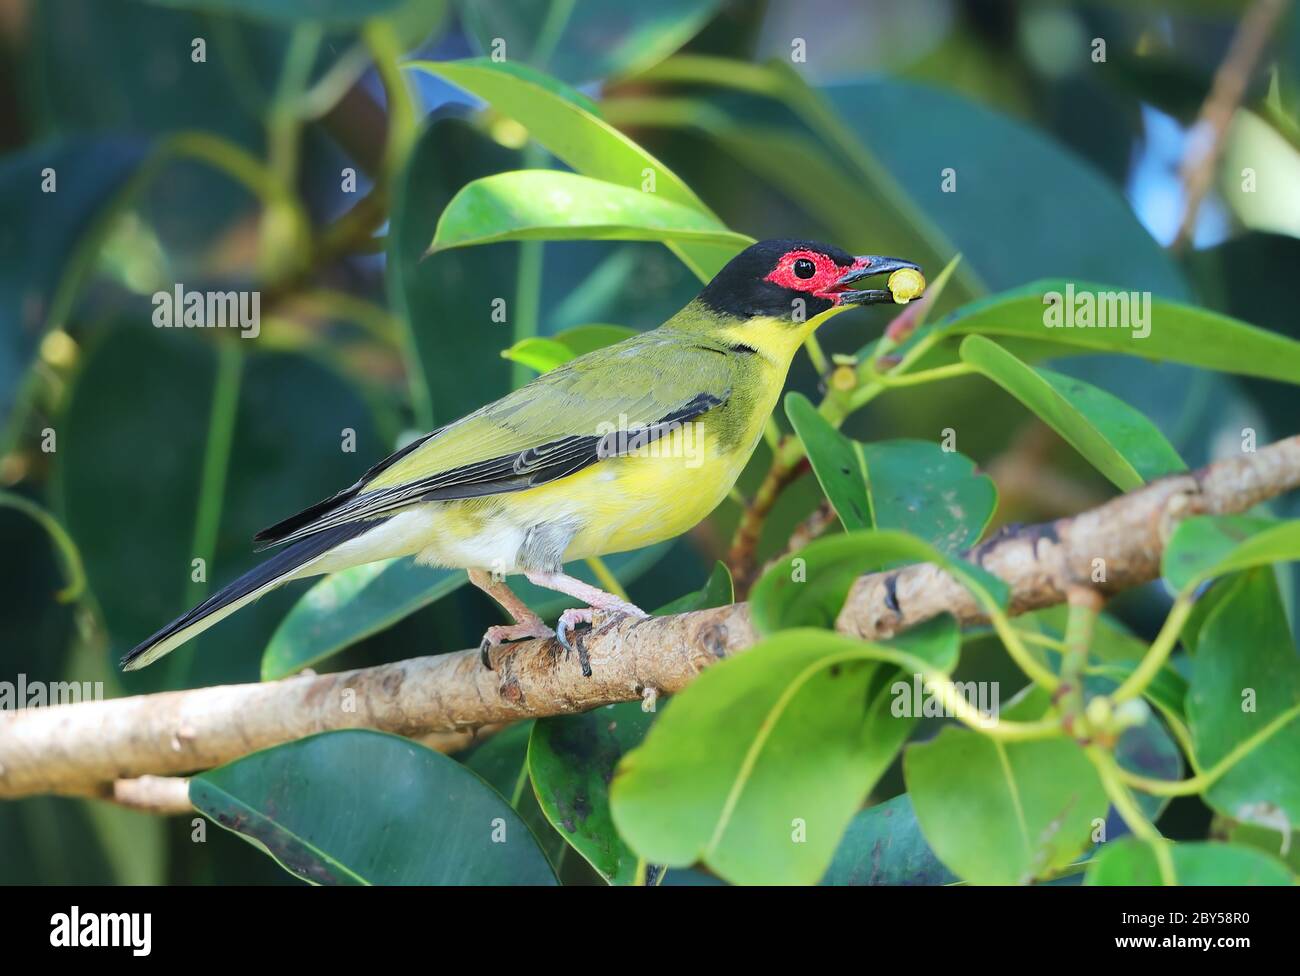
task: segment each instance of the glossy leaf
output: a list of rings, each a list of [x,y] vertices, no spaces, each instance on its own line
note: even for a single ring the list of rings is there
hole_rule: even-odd
[[[1162,555],[1162,574],[1175,589],[1188,593],[1207,580],[1224,574],[1265,564],[1300,560],[1300,520],[1282,521],[1245,515],[1239,516],[1198,516],[1179,522]]]
[[[1000,611],[1009,596],[1006,584],[979,567],[947,556],[921,540],[903,533],[888,531],[861,531],[820,539],[769,568],[750,592],[752,619],[759,632],[767,635],[783,628],[813,626],[832,628],[854,580],[859,576],[897,562],[931,562],[942,567],[964,584],[987,610]]]
[[[718,560],[704,584],[699,590],[684,595],[660,607],[653,615],[662,616],[683,613],[727,605],[734,601],[734,587],[730,572],[724,563]]]
[[[568,329],[549,337],[529,337],[502,351],[503,358],[526,365],[540,373],[544,373],[577,357],[623,340],[637,334],[635,330],[615,325],[592,324]]]
[[[935,856],[921,832],[909,796],[903,794],[859,812],[852,820],[821,883],[830,886],[945,885],[959,880]]]
[[[529,743],[535,724],[532,719],[511,724],[457,757],[463,764],[481,777],[510,804],[534,834],[558,876],[564,863],[568,845],[552,824],[540,806],[532,785],[527,762]]]
[[[870,528],[905,530],[948,553],[961,551],[976,542],[996,509],[997,490],[989,476],[976,473],[973,461],[925,441],[898,440],[861,444],[837,431],[801,393],[793,392],[786,396],[786,413],[805,446],[816,477],[847,530]]]
[[[527,764],[541,809],[561,836],[611,884],[627,885],[635,883],[638,858],[616,832],[610,812],[609,790],[616,766],[622,756],[640,743],[656,715],[642,711],[639,701],[595,709],[581,714],[538,719],[529,742]]]
[[[191,779],[190,800],[203,813],[270,853],[286,870],[304,880],[321,884],[502,884],[553,885],[556,877],[533,835],[501,796],[458,762],[408,740],[368,730],[349,730],[324,733],[260,751]]]
[[[1221,885],[1291,885],[1295,880],[1282,863],[1259,851],[1236,844],[1190,842],[1173,844],[1170,849],[1175,884],[1192,886]],[[1163,883],[1156,854],[1148,844],[1132,838],[1126,838],[1104,845],[1087,870],[1084,883],[1088,885],[1157,886]]]
[[[946,554],[956,554],[975,544],[991,520],[997,506],[997,489],[991,477],[977,472],[975,463],[964,455],[928,441],[898,439],[864,444],[871,507],[875,528],[906,531]]]
[[[620,762],[610,793],[615,825],[632,849],[652,863],[681,867],[700,861],[733,883],[815,883],[825,874],[843,833],[872,786],[889,765],[915,720],[891,716],[889,682],[896,669],[880,660],[889,651],[831,633],[802,630],[783,633],[738,656],[706,669],[660,716],[643,744]]]
[[[965,728],[948,726],[929,742],[911,745],[904,754],[904,774],[921,829],[940,860],[964,880],[980,884],[1023,884],[1068,864],[1087,848],[1094,821],[1105,816],[1109,802],[1094,768],[1078,745],[1065,738],[1005,743]]]
[[[849,531],[873,528],[865,459],[863,445],[844,436],[827,421],[803,393],[791,392],[785,397],[785,412],[803,445],[818,481],[845,529]]]
[[[1281,823],[1300,826],[1300,665],[1272,570],[1260,567],[1241,574],[1211,613],[1200,630],[1187,702],[1187,714],[1196,756],[1204,770],[1232,756],[1233,764],[1204,794],[1210,806],[1235,820],[1276,828]]]
[[[960,357],[1016,398],[1060,435],[1122,491],[1130,491],[1158,477],[1186,470],[1186,465],[1153,423],[1121,400],[1081,380],[1026,364],[992,341],[977,335],[967,337],[960,346]]]
[[[740,251],[753,240],[730,231],[716,219],[694,207],[672,202],[652,193],[568,172],[544,170],[520,170],[482,178],[464,186],[450,201],[438,221],[430,251],[514,240],[621,240],[720,244]]]
[[[656,193],[668,201],[697,209],[709,217],[715,216],[677,175],[624,135],[597,117],[579,98],[571,96],[556,83],[512,64],[476,59],[453,62],[413,62],[408,66],[441,78],[490,103],[496,110],[526,125],[531,136],[563,162],[582,175],[640,190],[650,173],[654,176]],[[671,246],[703,281],[711,278],[740,248],[703,242]]]
[[[1046,279],[968,304],[935,325],[936,334],[954,339],[974,334],[1002,338],[1001,344],[1025,360],[1087,352],[1121,354],[1300,384],[1300,342],[1205,309],[1157,298],[1151,300],[1149,335],[1139,339],[1133,329],[1120,328],[1046,327],[1044,296],[1071,288],[1077,293],[1115,293],[1115,286]],[[917,361],[917,370],[935,364],[929,355]],[[939,353],[937,362],[947,358]]]

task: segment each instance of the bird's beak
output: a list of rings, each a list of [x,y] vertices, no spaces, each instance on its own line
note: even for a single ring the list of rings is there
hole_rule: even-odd
[[[859,305],[894,302],[894,298],[888,289],[865,289],[859,290],[849,289],[849,285],[867,278],[884,274],[888,274],[901,269],[921,270],[920,266],[912,262],[896,258],[872,255],[856,256],[853,267],[835,282],[835,293],[840,305]]]

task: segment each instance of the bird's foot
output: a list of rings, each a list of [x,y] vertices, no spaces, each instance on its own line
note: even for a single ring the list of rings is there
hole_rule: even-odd
[[[626,617],[641,619],[649,618],[649,614],[632,604],[625,601],[612,598],[609,602],[603,601],[601,606],[593,606],[565,610],[558,620],[555,635],[566,651],[576,651],[584,677],[591,677],[592,671],[584,642],[575,635],[576,625],[585,624],[589,630],[594,624],[594,615],[599,612],[610,624]]]
[[[494,670],[491,660],[491,650],[508,642],[531,638],[550,638],[556,635],[539,617],[510,625],[497,625],[487,628],[480,646],[480,657],[485,669]]]

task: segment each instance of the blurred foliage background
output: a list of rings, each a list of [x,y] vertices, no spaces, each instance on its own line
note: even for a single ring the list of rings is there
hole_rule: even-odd
[[[444,205],[468,180],[509,169],[558,165],[519,125],[443,80],[396,65],[488,55],[501,38],[509,55],[581,89],[606,119],[666,163],[733,229],[757,238],[801,236],[922,261],[932,277],[958,251],[964,256],[940,310],[1038,279],[1070,276],[1200,305],[1300,338],[1293,288],[1300,255],[1300,140],[1296,128],[1300,17],[1282,20],[1228,130],[1216,179],[1189,223],[1183,163],[1205,131],[1194,126],[1245,5],[1209,0],[1077,4],[946,0],[603,3],[592,0],[321,0],[0,0],[0,503],[0,652],[5,680],[103,680],[111,695],[260,679],[278,666],[267,648],[304,591],[290,586],[233,617],[154,669],[124,677],[111,666],[125,649],[253,563],[252,532],[340,488],[415,433],[460,416],[535,374],[501,354],[521,341],[599,322],[641,330],[658,324],[697,292],[700,283],[668,249],[653,243],[578,241],[492,244],[422,257]],[[44,798],[0,805],[0,881],[288,881],[287,874],[221,830],[194,845],[188,818],[163,820],[88,802]],[[997,522],[1039,520],[1077,511],[1112,494],[1105,481],[1011,398],[978,377],[896,393],[849,420],[853,436],[936,438],[959,420],[960,449],[992,474],[1001,493]],[[1056,366],[1114,393],[1149,416],[1192,467],[1237,449],[1242,427],[1255,427],[1260,443],[1295,432],[1295,388],[1172,364],[1080,355]],[[443,574],[402,570],[284,667],[346,647],[325,666],[342,669],[471,645],[497,616],[485,597]],[[740,511],[731,501],[685,540],[610,561],[637,604],[656,607],[702,584],[725,550]],[[150,295],[175,287],[259,290],[262,334],[247,343],[217,330],[153,329]],[[759,556],[773,556],[821,498],[813,478],[805,476],[782,497],[766,526]],[[892,313],[875,307],[838,316],[819,336],[828,353],[852,353],[880,334]],[[1117,614],[1148,637],[1169,604],[1155,585],[1120,599]],[[1165,829],[1203,836],[1210,811],[1194,799],[1174,804]],[[821,379],[800,356],[790,386],[815,396]],[[56,539],[15,498],[40,505],[68,534]],[[751,493],[771,460],[762,447],[740,487]],[[1260,194],[1229,193],[1247,164],[1256,170]],[[896,773],[876,790],[882,800],[901,789]],[[40,192],[44,169],[57,173],[57,193]],[[512,308],[506,323],[492,321],[495,298]],[[207,561],[207,581],[192,579],[192,559]],[[86,586],[63,592],[83,568]],[[941,189],[951,167],[957,192]]]

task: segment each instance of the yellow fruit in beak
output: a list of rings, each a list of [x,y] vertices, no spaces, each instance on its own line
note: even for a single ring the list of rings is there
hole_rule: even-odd
[[[907,268],[903,268],[893,272],[889,278],[887,284],[895,303],[904,304],[921,295],[926,286],[925,278],[919,271]]]

